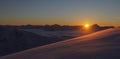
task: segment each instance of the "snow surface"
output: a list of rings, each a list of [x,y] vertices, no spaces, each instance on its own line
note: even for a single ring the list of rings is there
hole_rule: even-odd
[[[35,48],[20,52],[5,56],[1,57],[0,59],[120,59],[120,28],[112,28],[110,29],[109,29],[101,31],[86,35],[82,36],[72,39],[68,40],[55,43]]]
[[[48,31],[40,29],[19,29],[21,30],[34,33],[42,36],[48,37],[52,37],[56,36],[56,37],[69,36],[80,36],[84,34],[88,34],[86,33],[84,33],[76,30],[72,30],[62,31]]]

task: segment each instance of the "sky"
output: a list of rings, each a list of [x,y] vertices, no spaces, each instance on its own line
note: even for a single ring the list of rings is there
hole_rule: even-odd
[[[115,26],[119,26],[120,24],[120,0],[0,0],[0,24],[5,25],[23,25],[27,24],[38,25],[50,24],[49,25],[53,24],[68,25],[81,25],[86,23],[93,24],[97,24],[105,26],[110,25]]]

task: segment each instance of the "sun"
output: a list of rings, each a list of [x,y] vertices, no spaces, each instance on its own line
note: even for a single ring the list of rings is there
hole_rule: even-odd
[[[91,26],[89,24],[85,24],[84,26],[85,28],[89,28]]]

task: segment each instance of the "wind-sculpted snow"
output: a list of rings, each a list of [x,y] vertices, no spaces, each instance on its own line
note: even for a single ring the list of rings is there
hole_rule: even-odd
[[[21,52],[5,56],[1,57],[0,59],[120,59],[120,28],[113,28],[105,30],[90,34],[83,36],[68,40],[55,43],[47,45],[42,46],[37,48],[35,48]]]

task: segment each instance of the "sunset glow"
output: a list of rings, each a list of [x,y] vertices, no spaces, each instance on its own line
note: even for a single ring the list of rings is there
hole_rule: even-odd
[[[89,24],[85,24],[84,26],[85,28],[89,28],[91,26]]]
[[[98,24],[104,26],[120,26],[120,0],[102,0],[70,0],[38,0],[29,0],[31,1],[23,0],[0,0],[0,8],[1,6],[0,15],[0,25],[24,25],[28,24],[35,25],[43,25],[47,24],[49,25],[54,24],[65,25],[69,25],[73,26],[86,24]],[[86,25],[86,28],[88,28],[88,25]],[[88,20],[92,22],[90,23],[88,21]]]

